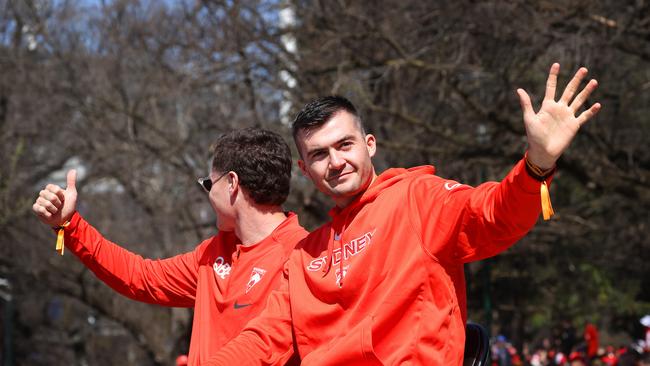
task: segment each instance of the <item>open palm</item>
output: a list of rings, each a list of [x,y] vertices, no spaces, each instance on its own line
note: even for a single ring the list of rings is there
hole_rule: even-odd
[[[596,88],[598,84],[595,79],[590,80],[580,93],[576,94],[582,80],[587,74],[587,68],[580,68],[568,84],[559,100],[555,100],[557,84],[557,77],[561,66],[555,62],[551,67],[547,82],[545,96],[539,111],[535,114],[529,95],[522,89],[517,90],[522,108],[528,141],[528,157],[532,163],[543,169],[550,169],[570,144],[580,127],[595,115],[600,109],[600,103],[596,103],[586,110],[575,116],[590,95]]]

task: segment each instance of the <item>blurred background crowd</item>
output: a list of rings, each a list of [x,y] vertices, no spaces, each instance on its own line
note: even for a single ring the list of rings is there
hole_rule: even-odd
[[[650,365],[650,314],[640,319],[640,323],[643,327],[642,336],[636,339],[616,340],[612,339],[602,340],[597,327],[590,323],[585,324],[583,331],[579,332],[568,320],[563,321],[561,325],[555,329],[551,337],[543,337],[540,341],[533,343],[524,343],[520,349],[516,348],[504,335],[498,335],[491,340],[491,356],[492,366],[645,366]]]

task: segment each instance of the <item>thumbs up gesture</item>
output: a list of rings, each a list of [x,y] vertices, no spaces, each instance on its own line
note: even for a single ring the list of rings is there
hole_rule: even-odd
[[[32,207],[34,212],[42,222],[52,227],[57,227],[62,225],[71,218],[76,209],[77,192],[76,187],[76,170],[70,170],[67,174],[67,188],[63,189],[57,185],[49,184],[44,189],[39,192],[39,195]]]

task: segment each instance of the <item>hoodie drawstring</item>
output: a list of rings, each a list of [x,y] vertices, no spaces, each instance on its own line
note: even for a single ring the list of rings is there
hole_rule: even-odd
[[[330,231],[330,236],[328,239],[328,243],[326,264],[323,268],[323,277],[325,277],[330,270],[334,261],[334,250],[335,242],[337,242],[340,255],[338,273],[339,279],[337,282],[339,288],[342,288],[344,275],[344,264],[343,266],[344,256],[342,235],[345,230],[345,226],[351,213],[351,210],[346,210],[342,220],[334,220],[339,222],[343,222],[343,225],[338,232],[335,230],[333,221]]]
[[[323,275],[323,277],[325,277],[329,271],[333,262],[333,252],[334,238],[336,234],[332,225],[331,229],[330,230],[330,236],[328,239],[328,244],[326,257],[326,261],[325,265],[322,269]]]
[[[338,287],[341,288],[343,287],[344,272],[343,271],[343,261],[344,257],[342,240],[341,239],[342,233],[339,233],[338,241],[340,250],[341,256],[339,263],[339,276]],[[335,239],[336,241],[336,236]]]

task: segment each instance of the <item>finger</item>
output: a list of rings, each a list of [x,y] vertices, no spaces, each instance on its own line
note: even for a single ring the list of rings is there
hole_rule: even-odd
[[[76,192],[76,182],[77,170],[73,169],[67,172],[67,183],[66,190],[70,190],[74,192]]]
[[[61,207],[63,201],[60,197],[59,195],[47,190],[44,190],[40,192],[38,200],[42,199],[46,201],[50,202],[57,207]],[[63,191],[58,191],[61,192]]]
[[[37,215],[46,219],[50,219],[52,216],[52,214],[43,207],[35,203],[32,208],[33,208],[33,210]]]
[[[41,213],[41,206],[37,203],[35,202],[32,207],[33,212],[38,215],[42,214]]]
[[[594,79],[591,79],[583,89],[576,97],[570,105],[570,107],[575,114],[579,110],[591,94],[598,86],[598,82]]]
[[[52,201],[47,200],[42,197],[39,197],[35,203],[42,207],[49,212],[53,214],[56,214],[59,210],[60,209],[51,202]]]
[[[64,203],[65,201],[65,191],[61,190],[58,190],[56,193],[56,195],[59,199],[61,203]]]
[[[54,194],[58,194],[59,191],[64,192],[62,188],[60,186],[53,184],[49,184],[45,187],[44,191],[48,191]],[[41,192],[43,192],[42,190]]]
[[[601,104],[599,103],[595,103],[595,104],[585,111],[578,116],[577,121],[579,124],[581,126],[593,117],[599,112],[601,108]]]
[[[555,95],[557,83],[557,77],[559,73],[560,67],[559,63],[554,63],[551,67],[547,81],[546,86],[546,90],[544,100],[555,100]]]
[[[568,105],[578,89],[582,80],[587,74],[588,70],[582,66],[576,73],[569,83],[567,85],[560,99],[560,101],[567,105]]]
[[[48,184],[45,189],[45,192],[49,192],[57,196],[61,202],[64,202],[65,196],[65,192],[60,186],[52,184]],[[49,199],[50,199],[51,196],[44,196]],[[43,194],[40,195],[43,196]]]
[[[524,120],[529,120],[533,118],[534,118],[535,113],[529,96],[522,88],[516,90],[519,97],[521,107],[523,112]]]

